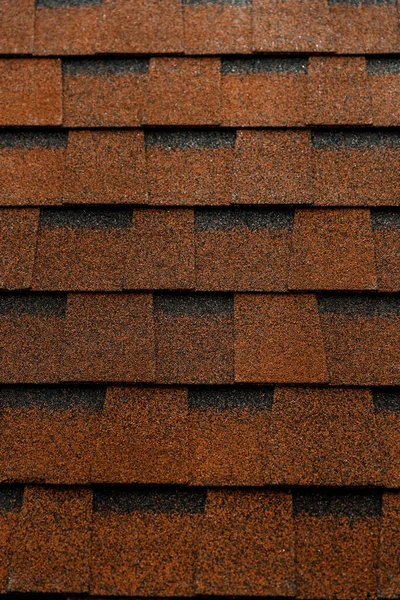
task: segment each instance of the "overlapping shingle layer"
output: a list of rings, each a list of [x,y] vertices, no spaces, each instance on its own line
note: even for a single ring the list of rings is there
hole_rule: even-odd
[[[306,600],[399,599],[400,595],[400,5],[399,0],[2,0],[0,8],[0,596],[63,598],[261,597]]]

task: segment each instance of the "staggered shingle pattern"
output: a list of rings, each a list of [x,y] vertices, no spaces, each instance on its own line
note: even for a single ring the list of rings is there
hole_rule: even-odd
[[[305,600],[397,600],[400,596],[400,8],[399,0],[1,0],[0,5],[0,594],[12,598],[97,598],[236,597]]]

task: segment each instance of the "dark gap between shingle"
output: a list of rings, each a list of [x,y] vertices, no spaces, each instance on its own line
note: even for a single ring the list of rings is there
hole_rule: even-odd
[[[148,73],[149,67],[149,59],[145,58],[136,58],[134,59],[87,59],[63,60],[62,65],[63,75],[79,76],[80,75],[115,75],[138,74]]]
[[[334,6],[335,5],[364,6],[372,6],[377,5],[375,6],[395,5],[397,0],[328,0],[328,5]]]
[[[25,314],[32,315],[38,315],[42,314],[51,316],[64,317],[66,312],[67,300],[67,293],[46,294],[44,293],[32,293],[16,292],[10,293],[4,292],[0,294],[0,316],[14,314],[21,315]]]
[[[218,315],[233,316],[234,304],[234,297],[233,293],[226,294],[210,293],[185,294],[171,293],[154,293],[154,308],[156,313],[161,313],[169,315],[184,315],[193,316]]]
[[[367,74],[400,74],[400,58],[367,58]]]
[[[372,148],[377,147],[400,148],[400,131],[386,131],[382,130],[376,131],[344,130],[340,131],[334,130],[327,130],[321,131],[311,130],[311,144],[313,148],[321,149],[338,148]]]
[[[182,5],[186,6],[209,5],[220,5],[241,6],[252,6],[252,0],[181,0]]]
[[[197,149],[210,148],[214,149],[223,147],[228,148],[235,148],[237,134],[235,130],[221,131],[186,129],[178,131],[145,131],[144,135],[145,143],[145,147],[151,147],[156,146],[168,149],[181,149],[188,148]]]
[[[242,227],[252,230],[258,230],[262,229],[273,230],[287,230],[291,232],[293,228],[294,216],[294,209],[288,208],[271,208],[265,207],[249,208],[245,207],[235,208],[196,208],[194,213],[195,217],[195,230],[202,231],[210,229],[223,230],[230,230],[235,228]]]
[[[372,395],[375,408],[378,411],[388,411],[395,412],[400,411],[400,389],[396,388],[372,388]]]
[[[17,485],[0,485],[0,511],[5,512],[18,512],[21,510],[24,490],[23,486]]]
[[[125,207],[97,207],[83,208],[75,207],[73,208],[41,208],[40,213],[40,226],[49,229],[56,228],[87,229],[97,229],[101,230],[108,229],[125,229],[131,227],[133,215],[133,209]]]
[[[106,489],[93,491],[94,511],[101,512],[108,512],[110,511],[123,513],[144,512],[159,514],[196,514],[204,512],[206,497],[206,490],[202,489],[184,490],[186,489],[172,488],[164,489],[147,486],[140,489],[130,490],[112,490]]]
[[[319,313],[324,314],[328,313],[337,314],[366,316],[370,317],[375,316],[400,316],[400,297],[387,295],[371,296],[357,296],[344,294],[328,295],[317,294]]]
[[[64,8],[87,7],[101,5],[104,0],[35,0],[35,8]]]
[[[308,58],[285,58],[277,57],[275,58],[221,58],[221,66],[220,70],[222,74],[245,74],[268,73],[276,72],[279,73],[307,73],[308,69]]]
[[[316,491],[312,490],[305,491],[299,490],[293,490],[293,514],[296,516],[314,516],[318,517],[331,516],[354,518],[374,517],[382,515],[382,494],[380,490],[368,491],[343,491],[335,489],[325,490]]]
[[[66,147],[68,142],[68,131],[45,131],[25,130],[21,131],[11,130],[0,131],[0,148],[23,148],[27,149],[39,147],[48,148],[59,148]]]
[[[400,209],[381,209],[371,208],[371,218],[372,228],[375,230],[381,228],[387,228],[396,229],[400,230]]]
[[[206,410],[227,411],[246,408],[259,411],[272,409],[274,393],[274,388],[270,385],[257,388],[245,387],[238,388],[232,387],[204,388],[190,388],[188,392],[188,405],[190,410]]]
[[[14,387],[0,388],[0,408],[9,408],[13,409],[24,408],[43,408],[53,411],[61,411],[76,408],[83,408],[86,410],[101,411],[104,405],[107,388],[105,386],[92,388],[88,387],[83,388],[75,387],[54,388],[44,387],[26,387],[28,388]]]

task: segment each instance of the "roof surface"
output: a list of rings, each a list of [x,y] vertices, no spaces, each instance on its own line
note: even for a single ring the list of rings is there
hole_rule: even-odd
[[[152,598],[205,596],[311,600],[400,599],[400,0],[0,0],[0,594],[12,598]]]

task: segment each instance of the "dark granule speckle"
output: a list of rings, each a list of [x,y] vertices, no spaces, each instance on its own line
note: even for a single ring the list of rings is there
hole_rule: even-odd
[[[0,132],[0,148],[15,148],[24,149],[39,148],[62,148],[67,146],[68,138],[68,132],[66,131],[20,130],[4,130]]]
[[[189,5],[187,6],[208,5],[218,5],[241,6],[252,6],[252,0],[180,0],[184,6]]]
[[[234,299],[233,294],[215,294],[207,293],[187,294],[168,293],[164,294],[154,294],[154,306],[156,313],[160,313],[174,315],[182,315],[199,316],[220,314],[229,316],[233,315]]]
[[[400,74],[400,59],[396,58],[367,58],[367,74]]]
[[[17,512],[21,510],[24,490],[23,486],[15,485],[0,485],[0,512]]]
[[[326,489],[312,490],[294,490],[293,495],[293,512],[294,516],[306,515],[320,517],[327,515],[332,516],[342,516],[352,518],[363,518],[373,516],[380,516],[382,508],[382,492],[378,490],[374,491],[342,490]]]
[[[67,293],[52,294],[30,293],[17,292],[15,293],[0,293],[0,316],[12,314],[20,314],[36,315],[41,314],[61,317],[65,316],[67,301]]]
[[[101,410],[104,404],[106,392],[106,387],[65,387],[61,388],[43,387],[38,386],[36,387],[7,387],[0,389],[0,407],[16,409],[23,408],[45,408],[49,410],[60,411],[72,409],[78,407],[82,407],[87,410]]]
[[[87,208],[78,208],[61,208],[57,209],[47,208],[42,208],[40,212],[40,226],[46,228],[97,229],[124,229],[128,228],[132,225],[133,209],[117,207],[103,207],[99,208],[95,207]]]
[[[294,213],[294,209],[260,207],[254,208],[241,207],[239,208],[204,209],[200,208],[195,209],[195,230],[202,231],[210,229],[225,230],[229,230],[238,227],[244,227],[251,230],[267,229],[270,230],[280,230],[284,229],[291,232],[293,227]]]
[[[308,69],[308,58],[245,58],[241,59],[231,58],[221,58],[221,73],[225,75],[230,74],[246,74],[269,73],[307,73]]]
[[[190,410],[213,410],[222,411],[247,408],[255,410],[271,410],[273,403],[274,391],[274,387],[263,387],[258,388],[246,387],[239,387],[193,388],[189,389],[188,396],[188,405]]]
[[[388,228],[400,230],[400,209],[379,209],[371,208],[371,219],[372,227],[374,230],[382,228]]]
[[[220,131],[206,130],[185,129],[177,131],[145,131],[145,147],[157,146],[166,149],[182,149],[186,148],[197,149],[212,148],[210,149],[223,148],[231,148],[235,147],[236,141],[236,130],[230,130]]]
[[[350,315],[373,316],[400,316],[400,297],[396,295],[362,295],[362,296],[339,294],[325,295],[317,294],[319,311],[322,314],[329,313]]]
[[[382,130],[373,131],[367,130],[363,131],[359,130],[326,130],[324,131],[311,131],[311,144],[313,148],[321,149],[342,148],[374,148],[379,147],[396,148],[400,148],[400,131]]]
[[[336,5],[359,6],[380,6],[395,5],[397,0],[328,0],[328,4],[332,6]]]
[[[389,411],[396,412],[400,411],[400,389],[396,388],[376,388],[372,390],[372,395],[375,408],[378,411]]]
[[[94,491],[94,511],[101,512],[113,511],[122,513],[143,512],[171,514],[175,513],[182,514],[192,514],[203,513],[205,508],[206,494],[206,489],[184,489],[169,487],[161,488],[145,486],[141,489],[123,490],[116,490],[100,489]]]
[[[148,72],[149,68],[149,59],[143,58],[137,58],[133,59],[89,59],[63,60],[62,67],[64,76],[83,76],[88,75],[109,76],[135,74],[143,74]]]

